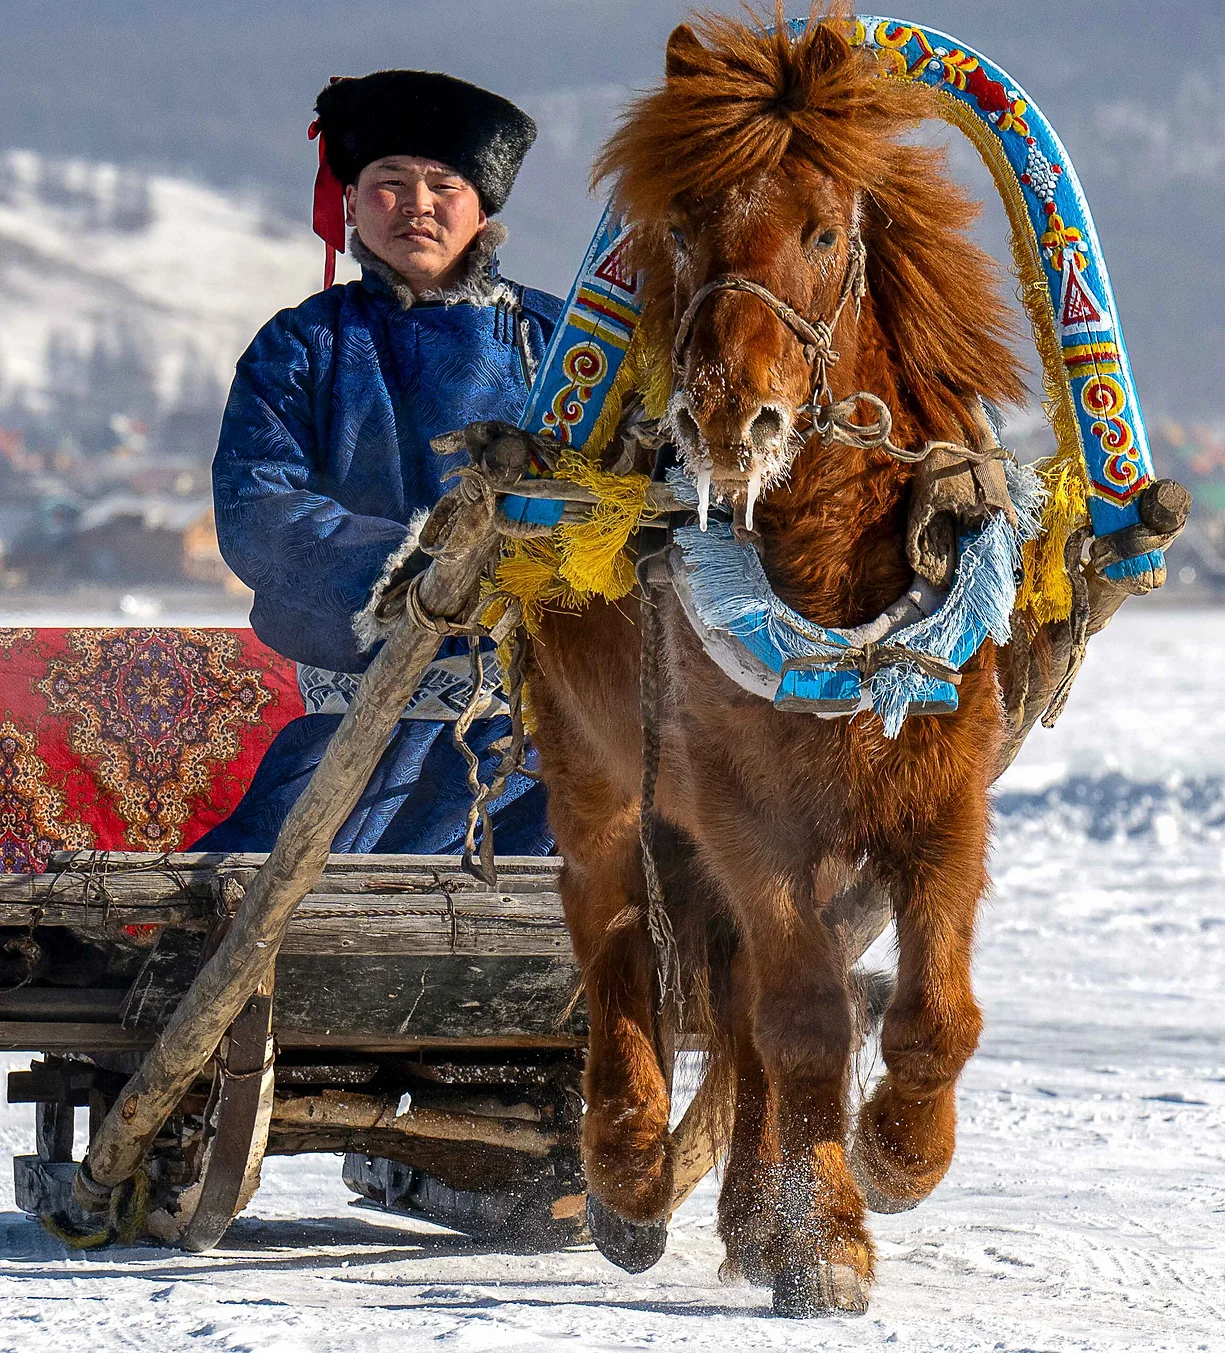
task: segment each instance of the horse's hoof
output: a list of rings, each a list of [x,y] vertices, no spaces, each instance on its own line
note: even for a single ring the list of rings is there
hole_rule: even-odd
[[[775,1315],[792,1319],[809,1318],[832,1313],[863,1314],[868,1310],[868,1283],[849,1265],[819,1261],[811,1265],[789,1265],[778,1274],[773,1283],[773,1308]]]
[[[912,1210],[929,1195],[925,1194],[910,1197],[887,1194],[876,1185],[864,1158],[861,1140],[857,1137],[847,1158],[851,1174],[862,1195],[867,1209],[878,1214],[896,1214]]]
[[[651,1268],[662,1256],[665,1250],[667,1237],[667,1221],[663,1220],[641,1224],[626,1220],[607,1207],[593,1193],[588,1192],[586,1209],[587,1222],[597,1249],[612,1263],[629,1273],[639,1273]]]
[[[734,1258],[730,1256],[724,1260],[718,1272],[719,1282],[727,1284],[746,1282],[755,1286],[770,1288],[773,1284],[774,1278],[765,1266],[761,1246],[742,1249]]]

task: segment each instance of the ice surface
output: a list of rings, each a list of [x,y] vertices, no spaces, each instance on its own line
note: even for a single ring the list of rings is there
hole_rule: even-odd
[[[256,1202],[210,1257],[141,1248],[70,1257],[34,1223],[14,1213],[10,1179],[0,1178],[0,1351],[73,1350],[219,1353],[407,1353],[431,1347],[461,1350],[674,1350],[879,1349],[927,1353],[1225,1350],[1225,829],[1220,789],[1225,757],[1225,614],[1166,611],[1135,603],[1092,645],[1088,662],[1058,729],[1036,732],[1001,786],[992,896],[983,913],[975,970],[987,1026],[981,1049],[962,1080],[958,1157],[944,1185],[917,1211],[873,1221],[882,1261],[868,1316],[793,1323],[772,1319],[764,1291],[716,1283],[715,1181],[710,1179],[678,1214],[661,1264],[636,1278],[615,1270],[591,1249],[546,1256],[497,1256],[456,1235],[349,1207],[336,1157],[270,1161]],[[0,1109],[0,1147],[32,1151],[31,1109]]]

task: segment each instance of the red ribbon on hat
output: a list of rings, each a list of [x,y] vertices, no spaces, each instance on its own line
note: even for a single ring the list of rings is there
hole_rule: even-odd
[[[315,118],[308,130],[308,139],[319,141],[319,164],[314,187],[313,214],[313,231],[325,242],[326,250],[324,273],[324,289],[334,284],[337,253],[343,253],[346,248],[345,208],[343,186],[333,172],[326,155],[325,140],[319,119]]]

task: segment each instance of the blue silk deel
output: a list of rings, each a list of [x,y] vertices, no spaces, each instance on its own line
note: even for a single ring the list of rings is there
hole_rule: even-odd
[[[548,293],[513,287],[517,304],[419,303],[405,310],[380,277],[364,269],[361,281],[330,288],[265,324],[237,366],[214,464],[214,495],[219,542],[226,561],[256,593],[250,620],[261,641],[296,662],[339,672],[361,672],[373,654],[360,652],[351,626],[393,554],[405,545],[410,517],[438,502],[450,464],[430,447],[430,439],[478,420],[519,420],[529,385],[519,344],[539,363],[563,304]],[[403,718],[395,731],[363,798],[335,839],[334,850],[351,852],[454,853],[462,849],[468,798],[465,763],[452,743],[452,724]],[[337,715],[311,714],[290,722],[270,746],[245,796],[230,817],[194,844],[196,850],[267,851],[340,722]],[[542,786],[516,775],[493,808],[499,854],[543,854],[552,849]],[[495,761],[491,745],[509,730],[505,716],[476,721],[468,738],[487,776]],[[463,651],[458,641],[447,640],[443,657]]]

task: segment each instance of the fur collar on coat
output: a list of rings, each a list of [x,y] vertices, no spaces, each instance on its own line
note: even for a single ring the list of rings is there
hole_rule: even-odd
[[[349,252],[354,259],[386,285],[402,309],[410,309],[418,302],[488,306],[502,301],[511,302],[514,298],[512,288],[497,274],[496,253],[507,237],[507,229],[501,222],[490,220],[470,247],[459,275],[450,287],[418,294],[406,279],[367,247],[355,231],[351,232]]]

